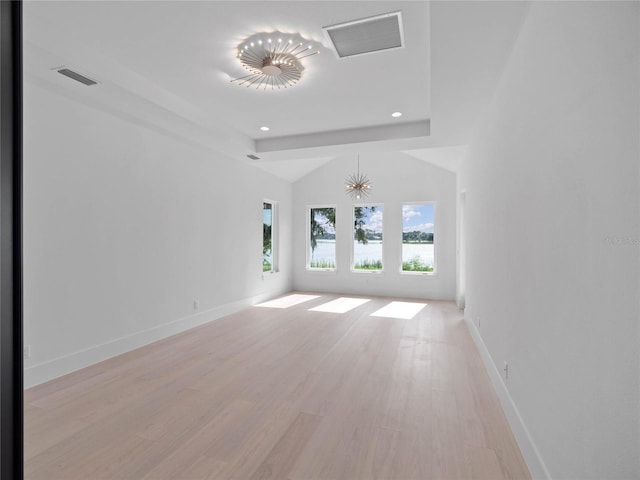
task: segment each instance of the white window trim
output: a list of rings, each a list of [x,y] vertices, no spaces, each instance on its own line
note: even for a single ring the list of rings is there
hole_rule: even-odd
[[[279,272],[279,268],[278,261],[279,261],[278,248],[279,241],[278,240],[279,235],[278,218],[278,202],[270,199],[263,199],[263,203],[262,210],[264,210],[264,204],[267,203],[272,205],[272,229],[271,233],[272,237],[271,241],[272,249],[272,269],[269,271],[263,271],[262,274],[263,279],[271,277]],[[262,213],[264,223],[264,212],[263,215]]]
[[[351,245],[350,248],[350,272],[354,274],[362,274],[383,275],[385,272],[385,263],[384,259],[385,253],[385,232],[386,226],[384,208],[385,207],[384,203],[353,203],[351,206],[350,240]],[[355,216],[355,207],[383,207],[382,248],[382,262],[383,268],[379,270],[354,269],[355,258],[355,254],[354,250],[355,246],[354,234]]]
[[[438,215],[439,209],[436,201],[413,201],[411,202],[401,202],[400,208],[401,222],[400,236],[401,244],[399,255],[399,271],[401,275],[418,276],[436,276],[438,272],[437,263],[437,244],[436,239],[438,238],[437,233],[437,229],[439,224],[438,219]],[[404,219],[402,210],[405,205],[433,205],[434,211],[434,241],[433,245],[434,251],[434,259],[433,272],[425,272],[403,271],[402,267],[403,259],[403,248],[402,237],[404,226]]]
[[[336,212],[336,222],[337,224],[338,213],[338,209],[336,204],[314,204],[306,206],[306,212],[305,216],[306,220],[306,228],[305,247],[306,253],[305,268],[307,272],[320,273],[337,273],[338,267],[338,259],[337,250],[339,234],[337,225],[335,227],[336,232],[335,236],[336,262],[336,266],[333,268],[314,268],[310,267],[310,259],[311,255],[310,248],[310,238],[311,210],[315,208],[334,208]]]

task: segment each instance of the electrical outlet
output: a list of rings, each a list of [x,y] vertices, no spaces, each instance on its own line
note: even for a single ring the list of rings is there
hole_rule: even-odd
[[[194,310],[198,310],[199,308],[199,300],[195,299],[197,300],[194,300],[193,305]]]
[[[505,380],[508,380],[509,372],[509,366],[507,361],[504,361],[504,366],[503,370],[504,372]]]
[[[23,348],[23,355],[24,359],[30,359],[31,357],[31,346],[29,345],[24,345]]]

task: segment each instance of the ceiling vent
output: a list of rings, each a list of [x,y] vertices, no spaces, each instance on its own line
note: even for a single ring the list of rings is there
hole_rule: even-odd
[[[98,84],[98,82],[89,78],[70,69],[65,67],[61,67],[56,69],[58,73],[59,73],[65,76],[81,83],[87,86],[90,86]]]
[[[404,47],[404,37],[401,12],[398,11],[330,26],[322,27],[326,37],[331,44],[338,57],[342,58],[377,52]]]
[[[247,154],[247,157],[250,159],[254,160],[258,160],[261,158],[257,156],[252,154]]]

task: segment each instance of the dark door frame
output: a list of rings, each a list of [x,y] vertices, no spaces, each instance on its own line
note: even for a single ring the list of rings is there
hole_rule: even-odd
[[[0,479],[23,479],[23,384],[22,293],[22,56],[22,5],[20,0],[0,1],[0,412]]]

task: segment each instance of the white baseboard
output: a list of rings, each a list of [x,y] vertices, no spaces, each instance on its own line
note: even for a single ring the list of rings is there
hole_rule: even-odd
[[[465,317],[465,321],[467,325],[497,394],[514,435],[533,479],[548,480],[552,479],[540,454],[503,380],[499,370],[495,364],[475,324],[469,319]]]
[[[271,298],[276,295],[272,292],[260,295],[225,304],[203,312],[177,319],[155,327],[128,335],[66,355],[27,367],[24,371],[24,389],[28,388],[42,383],[110,358],[198,326],[215,320]]]

